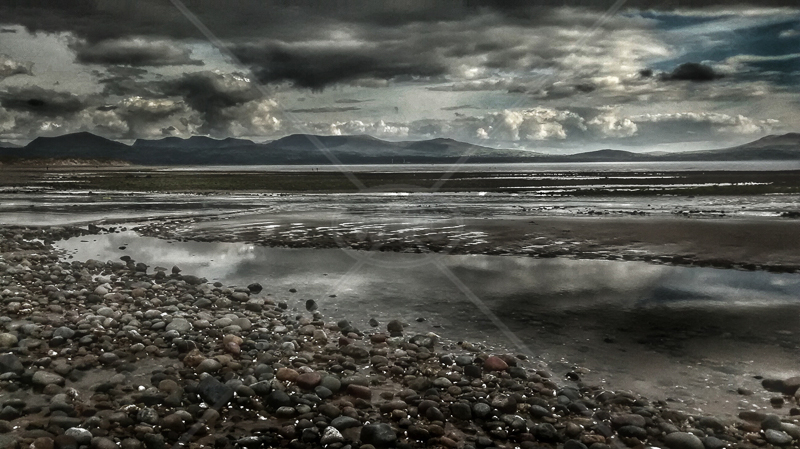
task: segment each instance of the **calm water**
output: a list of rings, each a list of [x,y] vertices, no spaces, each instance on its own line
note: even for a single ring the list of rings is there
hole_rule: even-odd
[[[183,217],[220,216],[238,216],[267,213],[280,220],[279,215],[313,212],[323,219],[330,213],[378,216],[428,216],[432,218],[443,216],[504,216],[569,215],[583,214],[589,210],[616,213],[643,211],[653,215],[668,215],[687,210],[698,210],[718,214],[722,211],[730,218],[779,217],[783,211],[796,210],[800,200],[800,195],[712,196],[691,197],[681,196],[550,197],[533,194],[516,194],[469,192],[465,193],[440,192],[434,193],[304,194],[182,194],[95,192],[0,192],[0,224],[26,225],[33,223],[48,225],[131,222]]]
[[[795,333],[800,323],[800,275],[663,266],[632,262],[489,256],[442,256],[418,254],[370,253],[336,250],[266,248],[245,244],[166,241],[125,233],[71,239],[58,244],[74,259],[116,260],[124,254],[149,265],[170,268],[175,264],[188,272],[231,286],[260,282],[268,294],[304,314],[304,300],[316,298],[324,315],[332,319],[347,318],[364,330],[370,317],[384,323],[397,317],[411,323],[413,331],[437,333],[447,338],[509,347],[515,352],[525,351],[560,376],[579,365],[589,370],[584,379],[673,401],[676,406],[735,415],[740,407],[752,408],[734,393],[739,385],[760,391],[754,375],[784,375],[795,369],[794,354],[799,346]],[[525,347],[516,349],[508,338],[508,331],[521,339]],[[481,314],[474,301],[486,305],[492,314]],[[492,315],[503,325],[496,327]]]
[[[330,165],[275,165],[253,166],[204,166],[182,167],[165,167],[160,170],[167,171],[307,171],[312,169],[325,172],[345,171],[354,172],[443,172],[451,170],[462,172],[506,172],[527,173],[550,172],[583,172],[587,171],[608,172],[624,172],[645,171],[649,172],[700,171],[704,170],[715,171],[769,171],[800,170],[800,161],[721,161],[667,162],[629,162],[535,163],[465,164],[373,164],[336,166]]]

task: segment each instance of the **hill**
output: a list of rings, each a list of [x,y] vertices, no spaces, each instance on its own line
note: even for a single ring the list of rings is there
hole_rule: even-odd
[[[800,160],[800,133],[788,133],[781,135],[769,135],[752,142],[729,148],[713,150],[695,151],[676,153],[660,156],[659,160],[698,161],[726,161],[733,160],[740,161],[763,160]]]
[[[87,132],[80,132],[54,137],[38,137],[23,148],[12,149],[12,155],[27,158],[69,158],[73,159],[124,160],[130,149],[128,145],[101,137]]]
[[[163,148],[170,149],[174,148],[195,149],[226,148],[254,145],[253,141],[244,139],[228,138],[219,140],[203,136],[193,136],[186,139],[175,137],[168,137],[157,140],[137,139],[132,146],[134,148]]]
[[[0,146],[0,159],[71,159],[121,162],[145,165],[264,165],[287,164],[329,164],[328,155],[334,155],[340,162],[351,164],[422,163],[452,163],[468,155],[471,163],[530,162],[620,162],[643,161],[711,161],[800,160],[800,133],[794,133],[765,137],[743,145],[725,149],[671,153],[635,153],[621,150],[605,149],[568,155],[551,155],[516,149],[496,149],[445,138],[416,141],[384,141],[368,135],[328,136],[297,134],[266,143],[256,143],[250,140],[233,138],[217,139],[201,136],[194,136],[186,139],[173,137],[156,140],[138,139],[131,146],[85,132],[54,137],[39,137],[24,147],[10,148]]]

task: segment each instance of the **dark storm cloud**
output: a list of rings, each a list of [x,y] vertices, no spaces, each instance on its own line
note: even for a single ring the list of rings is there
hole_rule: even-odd
[[[263,98],[263,93],[251,82],[243,76],[236,74],[226,74],[209,71],[186,73],[177,79],[163,82],[159,84],[161,91],[164,95],[181,97],[191,108],[201,114],[204,123],[201,129],[204,132],[217,132],[228,127],[231,117],[223,111],[227,108],[238,106]]]
[[[574,27],[579,26],[591,27],[615,1],[611,0],[539,0],[535,2],[504,0],[444,0],[436,2],[413,0],[398,2],[366,0],[307,0],[298,3],[280,0],[194,0],[185,4],[212,32],[228,44],[233,53],[254,71],[259,80],[268,83],[287,82],[299,87],[319,89],[335,84],[381,87],[388,81],[427,79],[455,74],[457,58],[481,57],[481,67],[498,70],[521,70],[552,67],[561,50],[544,42],[534,46],[525,34],[515,30],[495,34],[481,32],[505,25],[531,27],[539,25]],[[158,66],[177,64],[198,64],[178,39],[206,39],[170,2],[161,0],[117,1],[81,0],[8,0],[0,3],[0,15],[4,22],[20,24],[33,31],[72,32],[81,44],[75,46],[78,61],[86,63]],[[683,1],[629,0],[623,8],[691,8],[728,4],[721,1]],[[108,93],[121,94],[136,87],[108,81]],[[337,32],[347,32],[353,40],[340,46],[331,36]],[[774,0],[745,3],[795,6],[795,2]],[[576,14],[557,13],[566,5],[586,13]],[[607,20],[600,27],[615,30],[619,24]]]
[[[139,37],[135,38],[115,39],[92,43],[86,41],[76,42],[71,45],[76,54],[77,61],[86,64],[120,65],[127,66],[157,66],[180,65],[203,65],[204,62],[190,58],[191,51],[177,43],[164,40],[151,40]]]
[[[711,67],[700,63],[688,62],[679,65],[670,73],[665,73],[661,75],[661,79],[669,81],[671,80],[701,82],[712,81],[716,79],[724,77],[724,75],[718,73]]]
[[[98,78],[98,83],[103,85],[103,96],[137,96],[152,97],[158,95],[158,90],[150,83],[145,83],[140,80],[149,72],[147,70],[135,67],[113,66],[107,67],[105,71],[93,71],[92,74]]]
[[[294,109],[287,111],[294,113],[336,113],[341,112],[356,111],[361,110],[361,108],[355,107],[320,107],[316,108]]]
[[[529,21],[536,20],[550,8],[572,7],[601,12],[606,11],[615,4],[615,0],[538,0],[534,2],[526,0],[444,0],[433,2],[426,0],[388,1],[366,0],[306,0],[299,2],[281,0],[193,0],[184,2],[191,11],[216,34],[223,37],[240,37],[250,35],[257,30],[261,36],[265,30],[275,30],[274,36],[290,34],[296,36],[312,32],[320,20],[372,23],[383,26],[414,22],[436,22],[461,19],[494,11]],[[0,5],[0,15],[5,23],[22,24],[31,30],[48,32],[71,31],[94,42],[112,38],[141,35],[183,38],[201,37],[193,25],[183,17],[169,1],[159,0],[36,0],[4,0]],[[732,6],[728,0],[629,0],[622,7],[628,8],[672,10],[681,8],[690,9],[718,6]],[[796,7],[796,0],[740,0],[735,5]]]
[[[0,103],[6,110],[31,113],[38,116],[51,117],[68,116],[76,114],[86,108],[89,103],[86,99],[67,92],[62,92],[46,89],[36,86],[28,86],[24,87],[10,87],[4,92],[0,92]]]
[[[415,47],[403,42],[388,43],[380,46],[371,45],[352,47],[329,45],[324,46],[292,45],[276,42],[259,45],[252,44],[232,48],[233,53],[244,63],[251,66],[261,82],[270,83],[289,82],[298,87],[321,89],[331,84],[366,79],[376,79],[389,80],[400,77],[431,77],[445,74],[448,70],[444,64],[429,55],[419,53]]]

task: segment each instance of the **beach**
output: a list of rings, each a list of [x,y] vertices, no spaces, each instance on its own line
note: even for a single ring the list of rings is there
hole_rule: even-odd
[[[3,437],[8,447],[44,444],[152,449],[178,444],[194,447],[581,447],[662,446],[673,448],[748,447],[791,444],[798,435],[794,352],[800,345],[797,271],[800,261],[794,193],[701,195],[609,193],[606,187],[587,195],[542,195],[538,188],[528,192],[383,190],[379,192],[167,191],[90,190],[50,186],[36,178],[4,187],[2,259],[3,337]],[[66,182],[87,176],[65,172]]]

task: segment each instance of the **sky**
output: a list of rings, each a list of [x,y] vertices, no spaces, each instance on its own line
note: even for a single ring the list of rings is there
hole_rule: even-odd
[[[200,135],[269,141],[295,133],[334,135],[365,134],[387,140],[417,140],[443,137],[493,147],[560,153],[612,148],[634,151],[677,151],[727,147],[772,134],[800,131],[800,6],[796,0],[764,0],[740,3],[717,0],[599,0],[391,0],[5,0],[0,3],[0,141],[24,144],[35,138],[84,131],[123,141]]]

